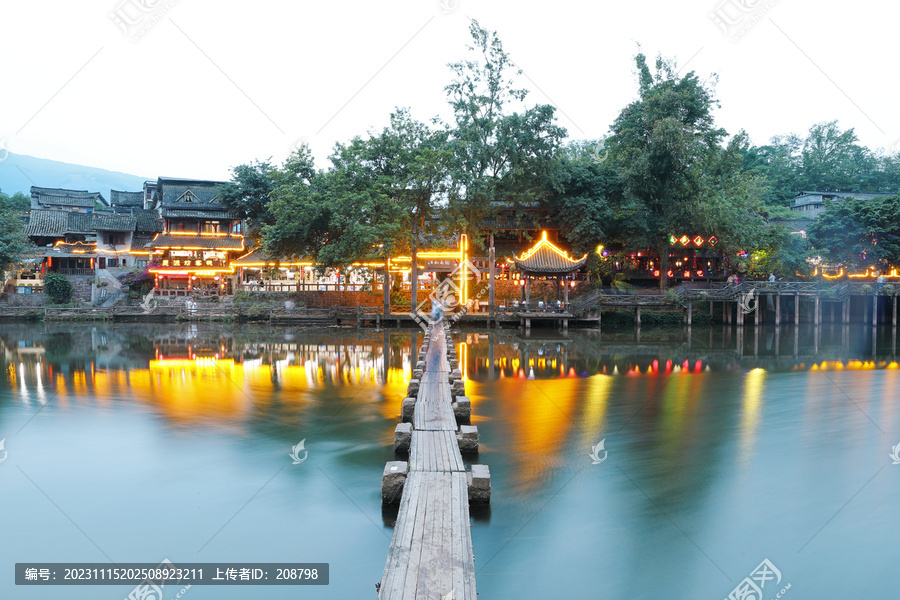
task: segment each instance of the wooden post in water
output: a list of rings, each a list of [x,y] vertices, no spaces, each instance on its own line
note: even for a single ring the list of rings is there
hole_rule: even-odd
[[[842,315],[841,322],[845,325],[850,323],[850,299],[848,298],[842,302]]]
[[[635,309],[635,323],[639,329],[641,322],[641,313],[640,306],[636,306]]]
[[[685,310],[686,324],[690,328],[692,324],[692,303],[689,299]]]
[[[742,328],[744,321],[744,315],[743,311],[739,302],[736,302],[735,305],[736,319],[738,328]]]
[[[780,298],[781,294],[776,292],[775,297],[775,326],[779,326],[781,322]]]
[[[892,323],[894,328],[896,328],[898,324],[897,317],[897,310],[898,302],[897,295],[893,295],[893,308]]]
[[[815,326],[819,324],[819,298],[818,293],[814,298],[813,322]]]
[[[794,299],[794,305],[793,309],[794,315],[794,324],[795,326],[799,325],[799,314],[800,298],[799,294],[795,294]]]
[[[877,327],[878,321],[878,297],[877,292],[873,295],[873,301],[872,306],[873,312],[872,325]]]

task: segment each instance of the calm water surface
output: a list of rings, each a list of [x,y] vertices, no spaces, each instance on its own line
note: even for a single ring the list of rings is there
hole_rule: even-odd
[[[513,331],[458,334],[457,345],[483,446],[477,460],[492,469],[493,504],[472,514],[479,597],[488,599],[607,598],[614,599],[725,598],[767,558],[781,578],[765,581],[762,598],[768,600],[788,586],[783,598],[897,598],[900,593],[900,466],[889,456],[900,441],[900,380],[894,331],[825,326],[773,329],[622,330],[560,335],[538,329],[528,339]],[[328,587],[191,587],[182,598],[373,598],[384,566],[394,515],[380,506],[380,477],[385,462],[393,459],[393,430],[410,373],[410,350],[422,342],[422,333],[398,330],[229,328],[189,325],[20,325],[0,324],[0,439],[5,439],[6,460],[0,463],[0,599],[126,599],[132,586],[26,588],[12,584],[15,562],[329,562],[332,582]],[[288,454],[302,439],[309,457],[295,466]],[[181,588],[170,587],[164,598],[174,598]]]

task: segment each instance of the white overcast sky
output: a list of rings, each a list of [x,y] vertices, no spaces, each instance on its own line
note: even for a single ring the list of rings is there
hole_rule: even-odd
[[[308,141],[323,168],[333,144],[384,126],[394,106],[409,106],[417,119],[449,115],[443,89],[451,78],[447,63],[464,57],[470,18],[497,32],[514,62],[525,72],[521,82],[532,90],[527,103],[550,103],[558,107],[558,120],[573,139],[603,137],[619,111],[636,96],[633,58],[639,43],[646,54],[672,57],[704,79],[717,72],[718,124],[733,133],[744,127],[757,145],[777,134],[806,132],[811,124],[836,118],[843,128],[854,128],[861,142],[872,148],[891,148],[900,138],[900,113],[897,109],[898,4],[881,0],[831,1],[789,0],[637,0],[632,2],[444,0],[341,1],[119,0],[2,0],[0,7],[0,141],[11,152],[105,168],[150,177],[165,176],[228,179],[231,166],[270,157],[279,164],[301,138]],[[133,23],[129,37],[110,15]],[[710,15],[734,23],[727,35]]]

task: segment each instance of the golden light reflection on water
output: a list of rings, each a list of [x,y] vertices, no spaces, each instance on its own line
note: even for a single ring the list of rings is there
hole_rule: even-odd
[[[746,466],[752,458],[755,446],[763,402],[763,396],[765,388],[766,370],[759,368],[751,370],[745,375],[741,406],[739,457],[742,466]]]
[[[588,447],[597,444],[605,434],[607,427],[606,416],[609,398],[613,382],[613,376],[598,374],[586,379],[587,387],[585,397],[584,422],[583,436],[581,446]]]

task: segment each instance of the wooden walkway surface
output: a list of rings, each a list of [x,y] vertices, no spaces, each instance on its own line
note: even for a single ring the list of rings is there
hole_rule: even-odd
[[[439,325],[432,328],[424,372],[417,397],[409,458],[410,471],[403,489],[399,510],[378,595],[379,600],[476,600],[474,557],[471,537],[467,477],[456,437],[456,420],[453,413],[444,327]]]

